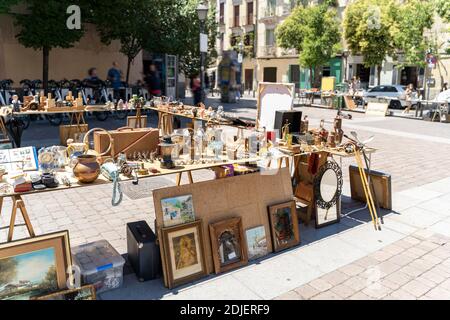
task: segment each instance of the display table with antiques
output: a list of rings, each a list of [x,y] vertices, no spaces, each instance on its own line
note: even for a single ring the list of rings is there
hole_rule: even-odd
[[[157,103],[147,107],[140,101],[134,126],[108,131],[96,127],[85,132],[81,141],[69,138],[66,146],[51,146],[37,150],[32,147],[0,150],[0,209],[5,198],[10,197],[13,203],[10,225],[2,229],[8,229],[7,243],[0,245],[0,258],[33,255],[35,249],[56,270],[55,281],[50,285],[42,283],[36,288],[23,288],[15,284],[0,292],[0,298],[34,298],[45,297],[95,299],[95,292],[90,286],[67,290],[67,283],[73,283],[72,275],[64,272],[72,265],[72,254],[80,267],[84,285],[93,285],[98,292],[121,286],[124,260],[108,243],[96,242],[71,251],[67,230],[47,235],[36,236],[23,200],[24,195],[108,184],[112,185],[111,206],[120,205],[122,198],[121,183],[130,182],[138,186],[140,179],[176,174],[176,185],[153,191],[156,220],[154,228],[155,236],[145,222],[128,225],[128,236],[137,241],[145,233],[152,242],[137,251],[128,246],[133,267],[141,280],[150,279],[142,268],[156,265],[161,261],[164,284],[171,288],[197,280],[211,273],[221,273],[245,266],[248,262],[297,245],[301,242],[299,221],[307,225],[314,218],[316,228],[338,222],[340,217],[340,202],[343,184],[342,167],[334,158],[355,157],[356,163],[353,185],[364,190],[354,194],[366,201],[375,229],[380,230],[378,192],[374,192],[370,167],[370,154],[377,150],[366,146],[370,141],[360,141],[356,132],[346,135],[342,129],[343,116],[339,114],[330,122],[323,120],[318,128],[310,128],[308,119],[292,109],[292,86],[264,84],[263,98],[259,99],[256,126],[227,116],[221,108],[192,107],[177,103]],[[157,111],[160,117],[160,129],[142,127],[140,110],[145,108]],[[28,239],[12,241],[18,211],[22,215],[30,235]],[[173,130],[172,119],[167,117],[180,116],[200,121],[201,125]],[[193,183],[192,171],[210,169],[215,172],[215,179]],[[274,109],[274,99],[269,94],[276,94],[291,110]],[[180,176],[187,173],[189,184],[182,185]],[[151,279],[159,273],[152,269]],[[326,123],[331,123],[331,128],[326,128]],[[139,250],[149,250],[146,255]]]

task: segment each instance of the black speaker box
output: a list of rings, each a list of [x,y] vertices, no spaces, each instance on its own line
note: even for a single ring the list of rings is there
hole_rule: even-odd
[[[284,126],[287,121],[290,125],[289,128],[289,132],[292,133],[299,133],[300,131],[301,122],[302,116],[302,111],[290,110],[282,110],[280,111],[276,111],[274,127],[275,130],[279,130],[279,136],[281,139],[283,125]]]
[[[128,259],[140,282],[141,281],[148,281],[157,278],[161,273],[161,264],[160,251],[157,242],[156,236],[145,221],[138,221],[127,224],[127,241]]]

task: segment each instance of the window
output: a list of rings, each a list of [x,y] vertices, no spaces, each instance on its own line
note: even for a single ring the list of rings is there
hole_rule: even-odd
[[[267,0],[267,8],[266,10],[267,14],[265,15],[270,16],[271,16],[275,15],[276,7],[276,0]]]
[[[233,27],[239,27],[240,23],[239,24],[240,11],[240,7],[239,5],[235,5],[234,8],[233,23]]]
[[[221,3],[220,4],[219,19],[219,23],[222,24],[224,24],[224,19],[225,7],[225,3],[223,2]]]
[[[275,44],[275,36],[274,29],[266,29],[266,46],[274,46]]]
[[[387,86],[387,88],[386,86],[384,92],[398,92],[396,88],[396,87],[391,86]]]
[[[253,12],[254,6],[253,2],[247,2],[247,25],[249,25],[253,24]]]

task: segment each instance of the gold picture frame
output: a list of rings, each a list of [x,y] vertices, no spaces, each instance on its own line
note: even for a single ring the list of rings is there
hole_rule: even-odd
[[[296,204],[294,200],[268,207],[273,246],[274,251],[277,252],[294,246],[300,244],[300,238],[298,220],[296,209]]]
[[[209,228],[211,240],[212,253],[215,271],[216,274],[228,271],[246,265],[248,262],[247,243],[244,236],[241,218],[231,218],[215,223],[209,225]]]
[[[46,295],[31,298],[31,300],[70,300],[96,300],[96,291],[94,285],[86,285],[79,288],[69,289]]]
[[[33,297],[51,293],[60,290],[67,288],[67,283],[73,283],[72,273],[67,271],[72,265],[72,261],[68,231],[62,231],[6,243],[0,244],[0,300],[4,299],[13,300],[27,300]]]
[[[205,254],[203,238],[202,221],[198,220],[190,223],[160,229],[164,244],[164,250],[160,250],[166,266],[168,283],[169,289],[194,281],[207,275],[205,258]]]

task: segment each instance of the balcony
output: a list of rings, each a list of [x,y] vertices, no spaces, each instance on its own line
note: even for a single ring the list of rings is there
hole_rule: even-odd
[[[281,49],[281,55],[284,56],[298,56],[298,53],[296,49]]]
[[[233,34],[242,34],[243,30],[241,26],[242,26],[241,20],[242,21],[241,17],[237,16],[238,17],[233,17],[229,19],[229,23],[228,25],[231,30]]]
[[[241,17],[241,24],[244,29],[245,32],[251,32],[255,30],[255,26],[256,22],[255,16],[252,14],[251,14]]]
[[[263,46],[259,48],[259,56],[262,57],[276,57],[277,47],[274,45],[266,45],[268,46]]]
[[[265,9],[264,7],[261,13],[260,22],[268,24],[273,24],[277,23],[277,12],[276,7],[266,7]]]

